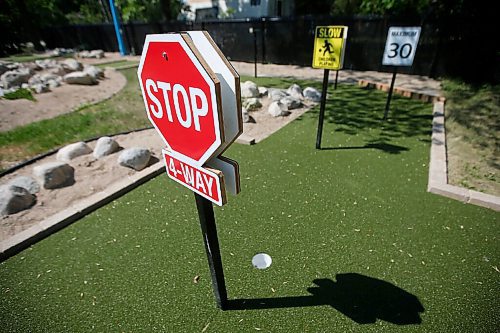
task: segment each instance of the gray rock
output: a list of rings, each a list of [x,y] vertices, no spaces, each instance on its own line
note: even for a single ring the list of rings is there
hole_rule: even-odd
[[[38,84],[31,85],[30,88],[37,94],[45,93],[50,91],[49,87],[47,84],[41,83],[36,83]]]
[[[297,99],[301,99],[303,98],[303,94],[302,90],[300,86],[296,84],[292,84],[287,90],[286,92],[291,96]]]
[[[56,155],[56,160],[64,162],[68,162],[76,157],[92,153],[92,149],[84,142],[77,142],[72,144],[71,144],[64,147],[60,149],[59,150]]]
[[[285,116],[289,114],[289,113],[285,105],[278,101],[273,101],[269,106],[268,110],[269,114],[274,117]]]
[[[308,87],[303,90],[303,94],[305,98],[306,99],[317,103],[321,101],[321,94],[317,89],[310,87]]]
[[[244,123],[256,123],[255,119],[253,118],[245,108],[242,108],[242,119]]]
[[[101,158],[101,157],[109,155],[115,152],[120,148],[118,143],[116,141],[109,137],[102,137],[97,140],[97,142],[93,152],[93,156],[97,158]]]
[[[5,185],[0,187],[0,215],[4,216],[8,215],[13,214],[26,209],[30,207],[35,203],[36,199],[35,195],[31,194],[24,188],[13,185]]]
[[[38,193],[40,190],[40,186],[38,182],[33,178],[28,176],[18,176],[10,181],[7,185],[12,185],[26,189],[29,193],[34,194]]]
[[[242,108],[242,120],[244,123],[248,123],[250,121],[250,117],[248,112],[243,106]]]
[[[40,84],[43,83],[39,74],[36,74],[29,78],[28,83],[31,87],[32,86],[36,84]]]
[[[93,58],[100,59],[105,57],[104,51],[100,49],[96,50],[93,50],[89,52],[89,58]]]
[[[87,73],[92,76],[95,80],[102,79],[104,79],[104,71],[101,69],[95,66],[89,65],[91,66],[86,66],[83,71],[83,72]]]
[[[88,73],[77,71],[79,72],[73,72],[68,74],[64,76],[64,81],[69,84],[88,85],[92,85],[97,84],[97,80]]]
[[[49,80],[48,79],[47,84],[50,89],[53,89],[60,86],[61,85],[59,81],[55,80]]]
[[[70,54],[76,52],[72,49],[68,48],[57,48],[53,50],[52,49],[51,55],[56,56],[61,56],[66,54]]]
[[[67,73],[66,72],[62,65],[58,65],[54,67],[49,69],[49,73],[53,74],[57,76],[63,76]]]
[[[21,86],[22,83],[28,83],[29,80],[31,76],[31,71],[27,68],[18,68],[20,69],[12,70],[8,71],[1,75],[0,80],[2,81],[3,87],[7,89],[12,87]]]
[[[40,165],[33,168],[33,172],[34,176],[41,184],[44,188],[49,189],[53,189],[68,186],[74,184],[74,168],[67,164],[63,162],[52,162]]]
[[[83,58],[89,58],[90,52],[88,50],[84,50],[80,52],[77,55],[78,57]]]
[[[262,107],[262,105],[259,99],[260,98],[249,98],[245,100],[244,101],[242,106],[246,108],[249,112],[250,111],[256,110]]]
[[[269,93],[269,97],[270,97],[272,101],[279,101],[283,98],[287,96],[286,92],[280,89],[270,89]]]
[[[259,95],[258,87],[254,82],[250,81],[247,81],[241,84],[241,97],[246,98],[258,97]]]
[[[56,67],[58,65],[57,62],[53,59],[44,59],[42,60],[35,60],[35,64],[36,64],[38,68],[43,69],[47,69]]]
[[[268,94],[268,89],[265,87],[258,87],[259,95],[261,97],[267,96]]]
[[[129,148],[124,150],[119,156],[118,161],[119,165],[127,167],[134,169],[138,171],[146,167],[150,159],[151,155],[150,151],[148,149],[135,147],[136,148]]]
[[[97,50],[93,50],[91,51],[85,50],[78,53],[78,57],[83,58],[93,58],[100,59],[105,57],[105,54],[103,50],[99,49]]]
[[[80,71],[83,69],[83,65],[75,59],[69,58],[61,62],[62,67],[69,73],[73,72]]]
[[[43,73],[45,74],[40,74],[39,76],[42,82],[47,83],[51,80],[57,80],[61,77],[60,76],[52,73]]]
[[[290,96],[288,96],[283,98],[279,101],[288,109],[286,110],[291,110],[299,108],[302,106],[302,103],[300,99]]]
[[[21,63],[17,62],[10,62],[12,63],[7,63],[7,66],[8,70],[16,70],[23,67],[23,65]]]
[[[35,63],[31,62],[25,62],[27,63],[23,63],[23,67],[24,67],[29,69],[31,74],[35,73],[34,72],[39,70],[38,66]]]

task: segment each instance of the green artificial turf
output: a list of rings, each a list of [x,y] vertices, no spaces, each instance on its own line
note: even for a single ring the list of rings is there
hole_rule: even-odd
[[[50,58],[54,58],[56,57],[44,54],[21,54],[19,55],[15,55],[7,57],[1,58],[0,57],[0,61],[13,62],[31,62],[37,60],[41,60]]]
[[[322,150],[315,150],[318,107],[255,146],[233,145],[226,154],[240,163],[242,188],[241,195],[229,197],[228,204],[215,210],[229,298],[243,310],[220,311],[216,307],[193,194],[163,175],[0,264],[0,326],[4,332],[407,332],[493,332],[500,327],[498,213],[435,195],[426,192],[428,168],[432,106],[394,96],[389,122],[381,122],[386,94],[351,86],[342,86],[328,98]],[[253,269],[251,256],[266,251],[274,260],[267,270]]]
[[[116,60],[118,61],[114,61],[102,63],[97,65],[99,67],[103,68],[107,67],[118,68],[127,66],[138,65],[138,62],[136,61],[122,60]]]

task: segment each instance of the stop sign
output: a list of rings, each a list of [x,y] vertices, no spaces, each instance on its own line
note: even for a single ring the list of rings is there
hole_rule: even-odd
[[[160,134],[173,156],[192,165],[200,166],[214,155],[216,151],[223,143],[223,125],[219,110],[220,106],[220,83],[215,74],[205,62],[186,33],[174,34],[147,35],[138,70],[138,75],[148,117],[151,122]]]

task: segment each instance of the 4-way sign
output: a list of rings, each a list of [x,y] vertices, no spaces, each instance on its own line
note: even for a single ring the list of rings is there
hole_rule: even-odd
[[[219,157],[241,133],[242,129],[239,76],[207,32],[199,31],[192,31],[183,33],[156,34],[147,36],[138,70],[138,75],[148,118],[161,136],[166,146],[163,152],[167,173],[171,178],[217,204],[222,206],[226,201],[226,189],[235,194],[239,192],[239,172],[237,162]]]

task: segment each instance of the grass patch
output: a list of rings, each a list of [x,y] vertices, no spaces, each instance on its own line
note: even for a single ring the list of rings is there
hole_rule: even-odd
[[[449,181],[454,184],[493,194],[500,195],[499,173],[500,169],[500,120],[500,85],[491,85],[475,86],[457,81],[447,80],[443,82],[444,93],[447,98],[446,111],[447,150],[452,153],[449,157]]]
[[[248,305],[267,304],[265,309],[220,311],[215,309],[210,277],[193,196],[191,192],[162,175],[12,258],[0,264],[0,325],[8,332],[155,331],[176,332],[494,332],[500,325],[498,310],[499,215],[495,212],[427,193],[427,186],[431,105],[396,97],[393,102],[394,118],[387,124],[381,122],[386,94],[350,86],[342,86],[328,97],[323,151],[314,149],[318,112],[317,107],[256,146],[233,145],[226,154],[240,163],[243,192],[236,197],[230,196],[228,206],[215,208],[229,299],[249,299]],[[253,270],[250,260],[259,251],[272,255],[273,265],[265,271]],[[195,276],[200,276],[198,283],[192,283]]]
[[[116,61],[109,62],[105,63],[102,63],[95,66],[102,68],[109,67],[116,68],[123,67],[129,65],[138,65],[138,62],[136,61],[123,60],[120,60]]]
[[[85,106],[74,112],[16,128],[7,132],[0,133],[0,155],[2,161],[19,161],[47,151],[54,148],[77,141],[91,138],[102,135],[140,128],[151,125],[146,116],[136,73],[136,69],[129,69],[122,72],[127,77],[127,84],[124,89],[110,99],[94,105]],[[27,149],[19,149],[19,147],[27,147]]]
[[[40,60],[52,58],[62,58],[73,57],[73,54],[69,54],[55,57],[56,56],[47,55],[29,54],[25,54],[23,55],[15,55],[7,57],[1,58],[0,57],[0,61],[15,62],[31,62],[36,60]]]
[[[32,101],[36,101],[30,89],[20,88],[13,92],[11,92],[4,94],[3,98],[9,100],[26,99]]]

